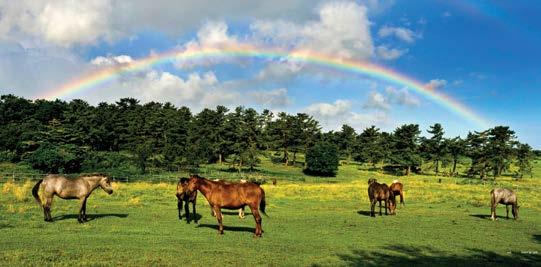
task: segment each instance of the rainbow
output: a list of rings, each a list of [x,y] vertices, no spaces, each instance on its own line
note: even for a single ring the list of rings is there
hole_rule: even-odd
[[[356,73],[386,81],[390,83],[405,86],[432,101],[481,128],[487,128],[488,122],[461,103],[444,94],[435,91],[416,80],[394,71],[372,63],[354,60],[340,59],[327,55],[310,51],[289,51],[281,49],[262,48],[246,45],[236,45],[231,47],[209,48],[201,48],[186,50],[172,50],[160,54],[156,54],[125,64],[102,68],[78,78],[46,92],[35,98],[53,99],[66,97],[82,91],[93,89],[123,74],[140,71],[152,66],[179,61],[195,61],[203,59],[224,58],[250,58],[271,60],[276,59],[285,59],[335,69],[341,71]]]

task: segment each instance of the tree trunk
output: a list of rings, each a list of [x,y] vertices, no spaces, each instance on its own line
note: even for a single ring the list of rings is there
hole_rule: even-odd
[[[406,176],[409,176],[411,171],[411,166],[408,165],[407,168],[406,172]]]
[[[293,154],[293,166],[297,165],[296,164],[296,151],[294,151]]]
[[[454,159],[453,162],[453,166],[452,171],[453,177],[456,171],[457,161],[457,159]]]
[[[284,157],[283,159],[285,163],[285,166],[288,166],[289,162],[288,153],[287,147],[284,147]]]
[[[221,166],[222,164],[222,153],[219,153],[219,157],[218,161]]]
[[[307,166],[307,162],[306,157],[308,148],[309,147],[305,146],[304,153],[304,168],[308,167]]]
[[[436,166],[435,170],[436,176],[438,176],[439,170],[439,160],[436,160],[435,162]]]

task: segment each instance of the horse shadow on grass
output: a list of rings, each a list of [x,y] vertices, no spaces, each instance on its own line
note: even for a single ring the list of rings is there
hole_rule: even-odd
[[[87,221],[91,221],[97,219],[109,217],[124,218],[128,217],[128,214],[122,213],[108,213],[104,214],[87,214]],[[64,214],[66,215],[61,215],[54,217],[53,216],[53,221],[60,221],[70,219],[78,219],[78,215],[76,214]]]
[[[420,247],[416,247],[400,245],[390,245],[378,249],[374,251],[365,251],[356,249],[346,254],[336,254],[342,263],[347,266],[492,266],[533,266],[537,265],[541,259],[541,255],[537,254],[529,254],[518,251],[506,251],[504,250],[496,252],[477,249],[466,249],[466,255],[458,255],[425,246]],[[318,266],[317,263],[312,266]]]
[[[475,217],[481,219],[490,219],[491,217],[491,215],[485,214],[471,214],[468,216]]]
[[[253,233],[255,232],[255,228],[251,227],[246,227],[228,226],[224,225],[224,232],[230,231],[235,232],[248,232]],[[198,227],[210,228],[211,229],[218,230],[219,228],[220,227],[216,224],[199,224]]]
[[[360,215],[368,216],[369,217],[371,216],[371,212],[369,211],[360,210],[356,212]]]
[[[541,243],[541,235],[539,234],[535,234],[537,235],[533,235],[533,238],[536,242]]]

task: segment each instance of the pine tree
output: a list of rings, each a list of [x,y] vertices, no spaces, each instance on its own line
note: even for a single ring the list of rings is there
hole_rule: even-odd
[[[443,128],[440,123],[436,123],[427,130],[432,136],[428,138],[423,138],[422,145],[422,150],[428,160],[433,162],[433,165],[435,168],[436,177],[439,172],[439,166],[444,157],[447,152],[445,148],[445,145],[443,137],[444,133]]]
[[[421,159],[419,151],[419,136],[420,132],[418,124],[406,124],[408,125],[403,125],[397,128],[394,132],[392,140],[393,140],[392,149],[392,159],[394,162],[403,166],[406,168],[406,175],[409,175],[413,166],[421,166]]]

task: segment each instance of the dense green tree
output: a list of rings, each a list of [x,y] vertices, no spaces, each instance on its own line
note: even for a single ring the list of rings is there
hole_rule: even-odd
[[[518,172],[519,178],[523,178],[524,174],[528,174],[532,175],[532,161],[534,157],[534,154],[532,148],[527,144],[521,144],[519,143],[516,148],[516,163],[519,168]]]
[[[337,132],[337,138],[338,143],[337,143],[341,156],[342,156],[346,158],[346,162],[348,163],[352,160],[353,152],[356,142],[357,135],[354,129],[350,126],[346,124],[345,124],[343,125],[342,126],[341,131]]]
[[[307,167],[304,171],[308,174],[311,174],[329,176],[334,176],[338,170],[339,158],[339,152],[337,147],[333,144],[325,142],[320,142],[311,147],[306,155]]]
[[[471,160],[471,165],[467,175],[472,176],[479,173],[481,179],[485,179],[487,170],[489,170],[490,166],[489,156],[488,149],[488,131],[481,132],[469,132],[465,141],[466,145],[466,154]]]
[[[488,130],[488,157],[491,164],[493,174],[494,178],[495,178],[501,175],[504,169],[507,169],[512,160],[514,151],[513,146],[515,139],[514,131],[510,130],[510,128],[506,126],[497,126]]]
[[[448,152],[446,147],[447,143],[445,142],[443,137],[444,133],[443,128],[439,122],[429,127],[431,128],[427,132],[432,135],[428,138],[422,138],[422,142],[421,149],[426,159],[432,162],[435,170],[436,176],[437,176],[439,172],[439,168],[440,164]]]
[[[461,156],[462,157],[466,152],[466,145],[464,141],[460,137],[456,137],[452,139],[445,139],[444,142],[446,143],[445,146],[447,149],[448,155],[452,162],[452,168],[450,173],[451,175],[455,175],[458,162]]]
[[[412,167],[421,165],[421,157],[419,151],[419,136],[420,132],[418,124],[407,124],[399,127],[394,131],[392,141],[393,142],[391,147],[392,151],[392,155],[391,158],[394,163],[402,166],[406,168],[406,175],[410,175]]]
[[[363,162],[370,163],[374,166],[379,162],[384,160],[385,156],[384,146],[381,145],[386,142],[382,140],[382,134],[380,133],[380,129],[375,127],[376,126],[372,126],[365,129],[357,138],[357,143],[355,147],[356,160]]]

